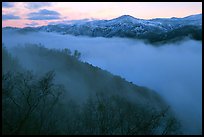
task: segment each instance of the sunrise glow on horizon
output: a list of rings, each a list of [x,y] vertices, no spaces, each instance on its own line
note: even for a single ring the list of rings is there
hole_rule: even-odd
[[[130,15],[136,18],[146,19],[159,18],[183,17],[195,14],[199,14],[202,13],[202,2],[2,2],[2,27],[10,26],[15,27],[29,27],[46,25],[52,22],[57,22],[73,20],[92,19],[90,20],[99,19],[112,19],[124,15]]]

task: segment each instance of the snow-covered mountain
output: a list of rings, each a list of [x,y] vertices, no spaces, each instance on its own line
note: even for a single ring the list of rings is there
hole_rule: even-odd
[[[17,30],[21,32],[40,31],[53,32],[57,32],[64,35],[69,34],[78,36],[79,35],[84,35],[94,37],[124,37],[141,39],[145,39],[151,42],[166,41],[164,40],[175,39],[187,36],[198,40],[202,40],[202,14],[198,14],[180,18],[157,18],[148,20],[135,18],[129,15],[125,15],[109,20],[99,20],[87,21],[80,24],[80,21],[69,24],[62,24],[50,25],[33,28],[29,27]]]
[[[178,18],[174,17],[170,18],[158,18],[150,20],[151,21],[155,23],[159,23],[160,24],[165,28],[170,29],[174,29],[185,26],[190,25],[197,26],[201,27],[202,25],[202,14],[195,14],[197,15],[193,15],[182,18]]]

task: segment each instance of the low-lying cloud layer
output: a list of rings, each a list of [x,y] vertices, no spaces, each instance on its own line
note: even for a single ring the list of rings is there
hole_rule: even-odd
[[[82,54],[81,60],[85,61],[109,71],[114,74],[120,75],[127,80],[139,85],[148,87],[157,91],[170,104],[180,120],[181,120],[184,128],[185,134],[201,134],[202,130],[202,57],[202,45],[200,41],[186,40],[179,43],[170,44],[159,47],[154,47],[156,46],[146,44],[142,41],[136,40],[117,38],[100,38],[78,37],[66,35],[61,35],[53,33],[30,33],[23,35],[16,34],[4,31],[3,34],[3,41],[5,45],[10,48],[18,44],[29,43],[41,43],[46,47],[59,49],[68,48],[72,50],[78,49]]]

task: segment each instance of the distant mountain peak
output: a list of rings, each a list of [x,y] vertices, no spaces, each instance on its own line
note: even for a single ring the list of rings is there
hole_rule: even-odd
[[[198,20],[202,20],[202,13],[198,14],[196,14],[184,17],[183,19],[191,19]]]
[[[133,16],[127,15],[123,15],[121,16],[117,17],[119,18],[135,18]]]
[[[114,19],[137,19],[132,16],[128,15],[127,15],[124,15],[120,16]]]

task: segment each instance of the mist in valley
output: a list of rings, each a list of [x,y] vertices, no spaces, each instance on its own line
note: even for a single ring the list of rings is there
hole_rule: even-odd
[[[139,40],[120,38],[101,38],[103,37],[92,38],[84,36],[78,36],[62,35],[54,33],[48,33],[44,32],[21,34],[9,30],[1,32],[4,34],[2,36],[3,42],[10,53],[17,57],[20,63],[26,68],[35,70],[37,72],[49,70],[50,65],[40,66],[36,66],[35,59],[37,63],[41,58],[36,55],[32,56],[20,50],[16,50],[16,46],[22,46],[27,43],[41,44],[47,48],[53,49],[62,49],[67,48],[72,51],[77,50],[81,53],[80,61],[86,62],[120,76],[128,81],[140,86],[144,86],[154,90],[165,99],[165,100],[171,107],[182,124],[184,134],[201,134],[202,130],[202,43],[199,41],[195,41],[190,39],[186,39],[176,43],[171,43],[160,46],[151,45]],[[63,73],[58,72],[58,77],[59,83],[64,81],[64,77]],[[53,60],[54,61],[45,61],[54,67],[61,63]],[[73,95],[81,101],[85,95],[82,91],[80,95],[75,94]],[[88,89],[86,84],[82,85],[84,89]],[[29,62],[31,58],[32,62]]]

